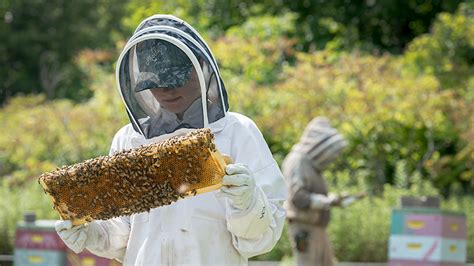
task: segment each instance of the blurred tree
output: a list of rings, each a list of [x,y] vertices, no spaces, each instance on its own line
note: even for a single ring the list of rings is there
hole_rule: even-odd
[[[47,101],[43,94],[14,97],[0,109],[0,124],[9,130],[0,136],[0,180],[4,178],[9,180],[16,185],[34,178],[43,172],[52,170],[56,167],[77,162],[107,154],[110,146],[110,142],[115,132],[126,123],[127,119],[122,101],[116,89],[114,75],[105,68],[97,65],[96,56],[91,51],[79,53],[77,62],[82,71],[88,75],[92,81],[90,85],[93,95],[89,100],[77,104],[67,99],[60,99]]]
[[[382,0],[359,0],[355,1],[343,0],[305,0],[299,1],[279,0],[275,1],[235,0],[228,1],[218,0],[199,0],[190,2],[185,0],[169,1],[131,0],[128,9],[131,15],[124,20],[125,25],[132,30],[145,17],[158,13],[170,13],[183,18],[197,27],[215,34],[220,35],[230,27],[243,24],[248,18],[263,15],[280,15],[290,11],[297,14],[297,35],[299,39],[299,49],[306,51],[313,49],[323,49],[327,44],[344,49],[361,48],[371,51],[387,51],[395,53],[401,53],[408,42],[418,35],[428,32],[430,26],[437,14],[444,11],[453,12],[462,0],[412,0],[404,1]]]
[[[469,1],[461,4],[456,14],[441,13],[433,24],[431,31],[416,38],[409,45],[403,58],[405,62],[405,72],[418,76],[433,75],[440,81],[441,89],[452,94],[453,99],[446,111],[459,133],[459,139],[455,147],[447,147],[450,152],[446,153],[436,153],[427,162],[428,171],[446,191],[460,176],[461,182],[470,182],[474,187],[474,74],[474,1]]]
[[[146,17],[156,14],[171,14],[179,17],[185,20],[198,30],[201,34],[206,35],[210,34],[216,36],[222,35],[224,31],[233,26],[239,25],[245,22],[248,17],[275,14],[282,6],[282,1],[262,0],[197,0],[193,1],[183,0],[165,1],[143,0],[130,0],[127,9],[129,15],[123,20],[123,24],[131,31]]]
[[[327,46],[339,49],[361,48],[372,51],[379,51],[401,52],[407,43],[417,35],[427,32],[434,17],[441,11],[453,11],[462,0],[430,0],[426,1],[412,0],[407,1],[377,0],[354,1],[340,0],[289,1],[285,0],[272,1],[268,0],[203,0],[189,1],[185,0],[165,1],[139,0],[87,0],[81,1],[47,0],[3,0],[0,4],[0,13],[3,17],[0,27],[0,37],[3,41],[0,45],[0,104],[14,94],[45,92],[49,99],[63,97],[80,100],[90,96],[83,74],[72,61],[78,51],[84,48],[107,48],[114,47],[113,42],[127,37],[143,18],[158,13],[167,13],[176,15],[186,20],[203,33],[212,37],[220,36],[228,29],[245,23],[247,19],[262,16],[282,16],[290,11],[296,15],[296,31],[287,32],[289,38],[298,36],[298,49],[307,51],[314,48],[319,49]]]
[[[383,0],[358,0],[354,1],[346,0],[305,0],[301,1],[284,1],[283,5],[299,15],[297,23],[301,42],[305,50],[313,48],[319,49],[324,48],[326,44],[336,41],[341,48],[361,48],[372,51],[388,51],[394,53],[401,53],[408,42],[417,36],[428,31],[431,24],[440,11],[453,12],[461,1],[457,0],[409,0],[405,1]]]
[[[437,19],[433,24],[430,32],[419,36],[410,43],[404,56],[407,64],[407,70],[417,75],[430,74],[434,74],[441,81],[443,89],[451,89],[456,88],[465,96],[474,99],[474,95],[469,90],[469,83],[474,74],[474,1],[461,4],[459,10],[454,14],[444,13],[440,13]]]
[[[347,154],[347,158],[343,165],[339,165],[340,169],[351,169],[358,176],[364,176],[370,181],[374,191],[380,191],[385,183],[393,183],[398,160],[405,160],[407,173],[426,172],[426,163],[434,153],[447,154],[455,153],[458,136],[445,111],[453,97],[449,92],[438,92],[439,82],[432,76],[413,77],[403,76],[401,71],[402,65],[397,58],[388,56],[382,57],[362,56],[355,54],[342,54],[336,56],[327,50],[310,54],[298,54],[298,65],[287,68],[283,82],[272,86],[272,90],[257,92],[250,97],[256,102],[265,98],[272,99],[262,104],[260,113],[255,121],[263,126],[262,131],[282,147],[279,150],[285,153],[298,136],[309,119],[317,115],[324,115],[332,118],[350,142]],[[455,174],[455,179],[459,180],[459,174]]]
[[[293,47],[295,40],[286,38],[288,34],[295,31],[294,26],[295,14],[291,13],[287,13],[280,16],[264,16],[250,17],[241,25],[232,27],[227,30],[225,35],[216,41],[211,43],[212,48],[215,48],[214,52],[218,59],[221,67],[228,73],[230,78],[243,76],[250,81],[260,85],[265,84],[272,84],[277,80],[282,68],[290,58],[294,56],[294,52]]]
[[[99,1],[93,0],[75,1],[53,0],[2,0],[0,4],[0,15],[4,18],[0,23],[0,84],[0,104],[15,94],[44,92],[48,98],[65,97],[80,100],[90,96],[90,92],[84,85],[84,76],[73,62],[76,53],[83,48],[113,47],[113,40],[122,29],[118,22],[123,14],[123,1],[115,0]]]

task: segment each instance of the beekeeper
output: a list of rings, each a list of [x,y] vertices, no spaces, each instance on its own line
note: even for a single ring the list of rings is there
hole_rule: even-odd
[[[347,144],[337,130],[331,127],[328,120],[322,117],[317,117],[310,122],[305,129],[299,142],[295,144],[283,163],[282,168],[289,190],[288,201],[286,202],[287,216],[289,223],[288,232],[295,259],[296,265],[333,266],[333,255],[327,233],[326,228],[330,220],[330,209],[335,206],[340,206],[342,200],[346,198],[328,194],[328,189],[323,176],[323,170],[338,157],[343,149]]]
[[[215,135],[216,147],[224,154],[230,155],[234,163],[227,166],[222,189],[180,200],[170,205],[153,209],[147,212],[101,221],[94,221],[84,225],[72,226],[70,221],[58,221],[55,228],[68,247],[77,252],[87,249],[97,255],[122,261],[124,265],[179,265],[183,264],[210,265],[247,264],[249,257],[269,252],[280,238],[285,218],[285,211],[281,205],[286,198],[286,189],[282,175],[261,133],[252,120],[238,113],[228,112],[227,94],[216,62],[209,48],[197,31],[181,19],[168,15],[154,15],[140,24],[119,57],[116,72],[118,87],[131,122],[118,131],[112,142],[111,153],[162,140],[183,131],[199,128],[210,128]]]

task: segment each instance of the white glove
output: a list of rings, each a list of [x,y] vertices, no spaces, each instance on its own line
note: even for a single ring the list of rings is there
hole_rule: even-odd
[[[310,208],[318,210],[327,209],[331,208],[333,206],[338,206],[340,202],[340,198],[333,194],[329,194],[328,196],[321,194],[312,193],[310,196]]]
[[[340,206],[343,208],[347,207],[360,200],[367,196],[365,192],[361,192],[354,195],[347,195],[343,196],[340,202]]]
[[[350,197],[347,197],[341,200],[341,207],[343,208],[347,207],[351,205],[355,202],[357,201],[357,197],[353,196],[348,196]]]
[[[255,179],[252,173],[245,164],[229,164],[226,168],[226,174],[223,178],[223,185],[220,192],[219,196],[223,196],[229,198],[233,206],[238,209],[243,210],[248,209],[250,205],[255,194]]]
[[[97,231],[90,227],[99,226],[94,223],[95,222],[73,226],[70,220],[61,221],[63,220],[58,220],[55,224],[55,228],[58,234],[67,246],[76,253],[82,252],[86,246],[90,243],[96,243],[98,239],[98,235]]]

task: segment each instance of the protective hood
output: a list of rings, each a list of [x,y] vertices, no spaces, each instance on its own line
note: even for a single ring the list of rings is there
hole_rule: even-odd
[[[203,128],[225,116],[228,109],[228,102],[227,95],[216,61],[209,48],[197,31],[181,19],[170,15],[155,15],[146,19],[139,25],[121,53],[117,63],[116,76],[119,91],[125,104],[128,115],[135,131],[143,135],[147,139],[169,133],[181,128]]]
[[[313,166],[314,167],[319,170],[323,170],[339,156],[347,145],[347,143],[343,136],[339,134],[337,130],[330,125],[329,120],[323,117],[316,117],[307,125],[299,142],[293,148],[293,150],[306,156],[310,159]]]

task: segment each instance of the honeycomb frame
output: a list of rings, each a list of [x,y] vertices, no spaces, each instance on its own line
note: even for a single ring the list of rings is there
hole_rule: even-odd
[[[139,147],[135,149],[121,151],[109,156],[102,156],[72,165],[59,168],[54,171],[42,174],[38,180],[46,194],[50,196],[55,209],[63,220],[71,220],[75,225],[94,220],[103,220],[115,217],[148,211],[154,208],[168,205],[180,199],[215,190],[221,187],[226,165],[232,160],[228,157],[222,155],[216,148],[214,142],[214,136],[209,129],[197,129],[183,136],[178,136],[153,144]]]

